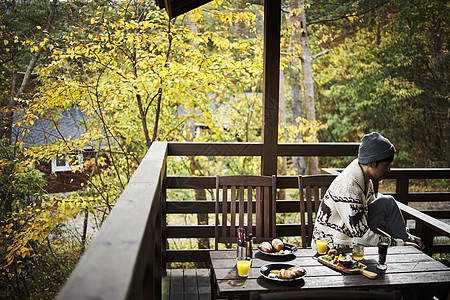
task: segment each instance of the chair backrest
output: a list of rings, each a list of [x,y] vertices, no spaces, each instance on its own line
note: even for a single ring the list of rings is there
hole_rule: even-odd
[[[331,183],[336,177],[336,175],[326,174],[321,175],[308,175],[304,176],[300,175],[298,178],[300,201],[300,210],[301,232],[302,248],[306,248],[311,247],[312,234],[315,220],[315,215],[317,212],[321,201]]]
[[[246,230],[246,234],[252,233],[255,244],[265,240],[269,241],[276,236],[276,176],[234,175],[236,176],[216,176],[215,228],[215,249],[218,249],[218,243],[237,243],[237,235],[236,231],[238,227],[244,227]],[[238,220],[235,219],[238,215]]]

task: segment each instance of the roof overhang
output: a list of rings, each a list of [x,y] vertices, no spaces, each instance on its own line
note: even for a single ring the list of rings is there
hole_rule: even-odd
[[[155,0],[156,4],[161,8],[165,9],[170,19],[174,18],[189,11],[194,9],[207,3],[213,1],[211,0]]]

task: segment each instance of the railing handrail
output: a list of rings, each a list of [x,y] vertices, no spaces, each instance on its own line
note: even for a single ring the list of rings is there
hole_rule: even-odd
[[[168,155],[171,156],[262,156],[263,150],[263,143],[244,143],[206,142],[202,143],[194,142],[168,142],[169,150]],[[359,145],[359,143],[335,143],[331,142],[325,143],[278,143],[278,156],[357,156]]]
[[[98,233],[56,299],[136,299],[145,298],[150,299],[159,298],[161,293],[161,279],[164,266],[162,266],[164,246],[162,242],[161,211],[161,193],[166,170],[167,144],[160,142],[152,145]]]
[[[391,168],[389,173],[384,176],[385,179],[438,179],[449,178],[450,168]],[[322,168],[323,171],[330,174],[337,174],[341,172],[344,168]]]

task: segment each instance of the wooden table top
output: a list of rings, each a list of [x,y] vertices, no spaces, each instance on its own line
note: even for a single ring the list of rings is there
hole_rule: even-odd
[[[312,249],[299,249],[295,254],[283,259],[262,254],[258,250],[254,250],[252,265],[249,277],[243,278],[238,276],[236,266],[236,250],[227,250],[211,251],[210,255],[218,294],[222,296],[248,296],[251,292],[288,291],[304,289],[322,289],[326,288],[347,289],[366,288],[375,289],[388,287],[401,289],[413,287],[417,288],[424,287],[437,287],[450,290],[450,268],[411,246],[395,246],[388,249],[387,261],[388,269],[384,272],[375,268],[378,256],[376,247],[366,247],[363,263],[367,266],[367,270],[372,271],[378,274],[376,279],[370,279],[360,274],[344,274],[322,264],[314,257],[315,253]],[[260,274],[260,267],[272,263],[287,263],[302,267],[306,270],[306,274],[302,279],[291,282],[280,282],[267,279]]]

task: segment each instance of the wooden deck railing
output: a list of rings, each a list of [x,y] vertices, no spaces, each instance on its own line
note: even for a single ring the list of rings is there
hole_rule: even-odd
[[[166,216],[170,214],[196,214],[201,213],[214,214],[214,200],[199,201],[191,200],[181,201],[166,199],[167,189],[215,189],[214,177],[182,177],[166,176],[167,156],[261,156],[263,144],[231,143],[171,143],[155,142],[150,149],[117,202],[107,220],[84,255],[59,295],[57,299],[157,299],[161,297],[161,280],[166,268],[165,262],[209,262],[208,249],[198,250],[167,250],[167,239],[202,238],[214,238],[214,225],[180,225],[166,224]],[[358,147],[356,143],[345,144],[320,143],[316,144],[279,144],[278,156],[356,156]],[[299,200],[277,200],[277,214],[298,212]],[[277,235],[282,236],[300,236],[300,224],[277,224]],[[279,188],[290,189],[297,189],[297,177],[279,176],[276,181]],[[450,169],[445,169],[445,178],[450,178]],[[449,202],[448,196],[442,195],[440,199]],[[428,222],[423,222],[421,226],[427,226]]]
[[[164,263],[165,245],[162,236],[162,217],[163,213],[162,196],[164,192],[163,185],[165,179],[167,156],[167,143],[154,143],[148,152],[118,200],[104,224],[85,253],[57,298],[62,300],[71,299],[77,300],[84,299],[161,299],[161,280],[166,267]]]

